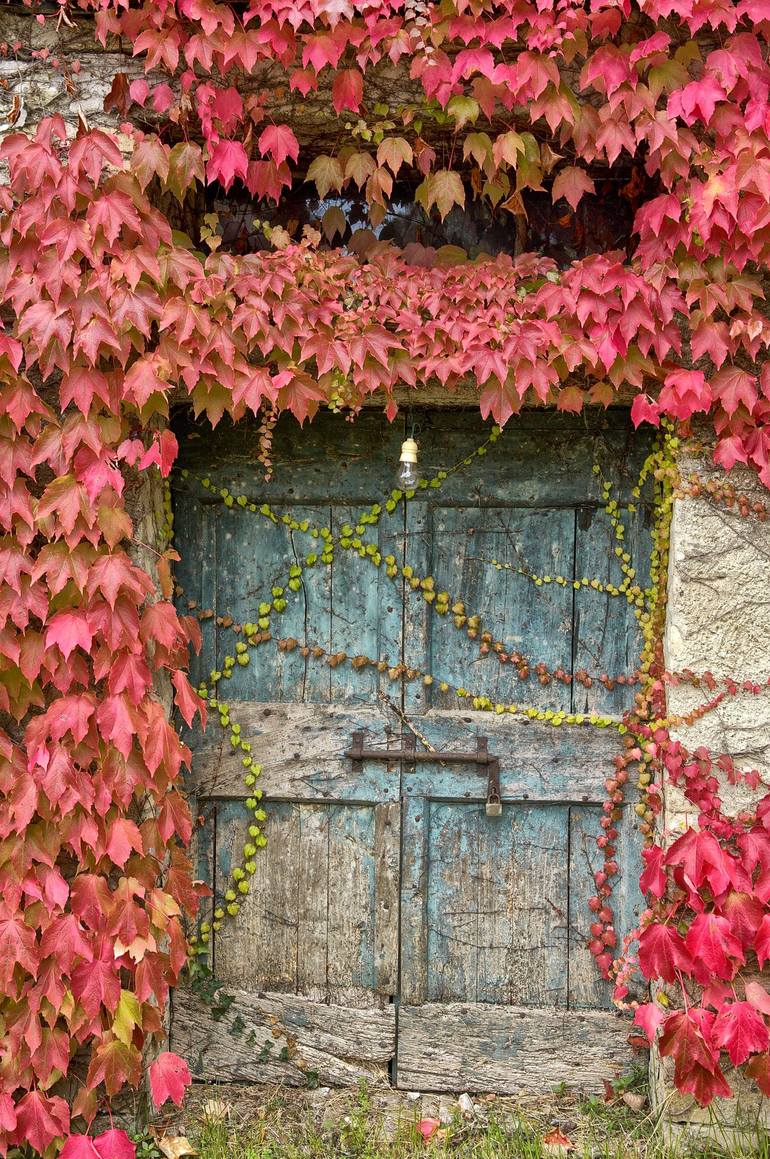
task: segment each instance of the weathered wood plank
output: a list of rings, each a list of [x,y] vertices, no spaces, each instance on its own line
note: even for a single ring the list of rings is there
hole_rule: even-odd
[[[603,671],[612,676],[632,674],[638,666],[642,644],[642,633],[634,612],[623,596],[612,596],[584,587],[574,593],[575,613],[573,633],[575,669],[584,668],[598,677]],[[576,511],[576,541],[575,570],[576,578],[595,579],[618,586],[624,578],[615,551],[617,544],[609,519],[604,511],[581,508]],[[596,679],[589,689],[575,681],[572,692],[572,709],[576,712],[592,711],[619,715],[631,704],[633,692],[623,685],[618,685],[610,691]],[[622,544],[630,554],[637,573],[634,581],[643,589],[649,582],[649,562],[651,547],[648,512],[642,508],[633,513],[624,512],[625,538]]]
[[[321,705],[261,704],[230,701],[232,717],[242,725],[242,736],[252,744],[252,756],[263,765],[261,785],[267,796],[306,800],[393,801],[399,797],[399,769],[397,761],[366,761],[362,773],[354,773],[344,754],[357,727],[365,730],[368,743],[386,750],[395,743],[393,714],[386,708]],[[602,802],[606,793],[602,783],[623,743],[616,732],[587,726],[548,728],[522,717],[478,712],[434,710],[416,720],[417,726],[435,748],[475,752],[478,734],[489,738],[489,750],[501,759],[501,787],[508,800]],[[200,797],[244,798],[242,761],[229,744],[222,744],[218,726],[210,725],[207,734],[196,741],[190,783]],[[463,798],[482,800],[486,797],[486,779],[481,776],[468,777],[470,766],[432,766],[431,792],[437,797],[453,797],[459,790]],[[405,793],[415,792],[414,774],[405,774]]]
[[[410,583],[404,582],[402,598],[403,618],[402,658],[404,663],[429,674],[433,674],[433,657],[431,652],[432,632],[431,619],[437,618],[419,591],[412,590]],[[428,577],[431,569],[433,530],[433,508],[427,504],[410,501],[402,512],[404,531],[403,556],[404,564],[410,566],[417,577]],[[404,684],[402,692],[402,710],[409,715],[421,715],[429,709],[431,704],[430,690],[419,679]]]
[[[379,994],[391,999],[396,998],[398,983],[399,942],[399,897],[401,808],[400,801],[375,806],[375,831],[373,855],[375,866],[374,933],[374,988]]]
[[[397,1084],[400,1088],[442,1091],[483,1091],[510,1094],[522,1091],[547,1094],[561,1081],[581,1092],[601,1091],[604,1079],[612,1080],[629,1067],[631,1051],[627,1043],[630,1021],[609,1013],[508,1008],[469,1004],[402,1006],[399,1012],[399,1030]]]
[[[427,909],[428,881],[428,837],[429,821],[427,803],[421,798],[408,798],[403,801],[402,816],[400,921],[400,999],[402,1003],[421,1004],[427,1000],[427,942],[428,932]]]
[[[504,643],[507,652],[520,651],[552,669],[572,670],[572,588],[552,583],[536,586],[533,581],[511,570],[495,570],[493,559],[539,576],[572,575],[574,548],[574,516],[570,509],[517,510],[504,507],[446,507],[438,500],[432,515],[431,549],[424,565],[434,580],[436,589],[464,602],[467,614],[480,615],[482,628]],[[544,688],[534,675],[522,682],[514,665],[501,665],[492,652],[485,657],[479,654],[479,639],[470,639],[464,630],[457,630],[451,615],[429,616],[429,638],[425,657],[411,656],[412,640],[405,644],[412,663],[431,671],[436,681],[444,680],[497,701],[570,709],[570,687],[556,681]],[[437,682],[430,687],[428,702],[435,707],[454,707],[456,700],[452,693],[441,693]],[[407,537],[411,537],[415,515],[412,506],[407,511]],[[481,480],[486,470],[486,459],[480,459],[475,470]],[[422,593],[407,591],[407,599],[422,601]]]
[[[304,804],[299,807],[299,824],[300,828],[297,870],[298,880],[297,978],[297,992],[311,999],[325,1002],[328,998],[329,847],[329,807],[325,804]],[[275,852],[271,844],[259,855],[270,857]],[[285,864],[284,871],[290,875],[293,867]]]
[[[652,439],[633,432],[627,411],[619,410],[574,416],[534,410],[523,413],[507,425],[500,439],[488,449],[486,455],[459,469],[443,482],[440,492],[441,500],[462,504],[484,504],[539,507],[601,501],[600,483],[592,472],[595,461],[601,466],[606,477],[618,480],[617,496],[628,498]],[[427,474],[460,463],[488,437],[489,426],[476,411],[431,411],[416,415],[420,428],[420,464]],[[418,492],[417,501],[432,499],[432,495]]]
[[[216,876],[215,849],[216,845],[217,803],[211,800],[200,802],[190,796],[189,802],[193,819],[193,827],[190,852],[193,877],[213,889]],[[211,923],[214,909],[217,902],[215,895],[201,900],[200,919]],[[200,960],[212,970],[214,962],[214,939],[210,938],[207,955],[201,955]]]
[[[601,977],[587,946],[591,937],[590,925],[594,918],[588,907],[588,898],[595,893],[594,872],[601,868],[603,857],[596,845],[596,837],[601,831],[599,822],[601,809],[572,806],[570,812],[569,892],[569,1008],[608,1008],[611,1004],[611,988]],[[617,905],[617,895],[612,901]]]
[[[507,898],[510,926],[510,948],[506,953],[490,951],[487,961],[489,982],[500,992],[508,981],[508,1001],[518,1006],[543,1007],[566,1006],[568,970],[567,921],[568,884],[565,872],[568,846],[568,809],[554,805],[525,807],[503,805],[503,816],[492,819],[479,817],[483,829],[479,848],[488,850],[485,859],[489,882],[487,893],[493,901],[496,883],[500,882],[502,896]],[[499,822],[508,830],[508,841],[493,839]],[[480,924],[480,942],[485,938],[485,926]]]
[[[316,1003],[294,995],[256,992],[252,989],[224,987],[234,1000],[226,1016],[220,1021],[213,1020],[209,1006],[183,986],[174,994],[171,1047],[187,1059],[194,1077],[205,1081],[258,1082],[304,1085],[310,1075],[321,1085],[352,1086],[363,1080],[373,1087],[388,1086],[388,1066],[395,1050],[395,1007],[353,1009]]]
[[[600,825],[601,809],[574,805],[570,809],[569,906],[570,924],[569,1008],[608,1009],[611,1005],[611,986],[601,978],[587,947],[593,917],[588,907],[588,899],[595,891],[593,873],[602,867],[603,855],[596,845],[596,838],[602,831]],[[621,872],[614,878],[610,905],[614,913],[617,944],[611,951],[615,956],[619,951],[624,935],[636,926],[644,900],[638,885],[639,872],[639,838],[633,809],[627,804],[617,825],[619,835],[616,845],[616,858]]]
[[[290,568],[318,546],[308,532],[294,531],[281,522],[275,524],[265,517],[244,512],[241,508],[218,506],[217,511],[217,601],[219,613],[231,615],[236,622],[258,621],[260,603],[273,601],[272,587],[282,588],[286,606],[282,614],[274,614],[275,630],[286,636],[304,640],[310,629],[312,642],[326,649],[330,648],[330,577],[328,567],[321,565],[305,568],[297,593],[287,587]],[[236,667],[232,680],[223,686],[225,695],[230,695],[230,687],[245,699],[291,701],[329,701],[330,673],[323,665],[314,664],[297,650],[283,652],[274,647],[264,647],[251,657],[251,662],[246,668]],[[289,508],[288,514],[299,521],[309,519],[309,523],[324,526],[329,520],[329,508],[323,504]],[[217,667],[221,665],[225,651],[233,654],[236,638],[221,630],[218,639]]]
[[[236,920],[225,922],[215,941],[215,971],[217,979],[224,984],[249,984],[255,989],[297,992],[299,902],[300,806],[289,802],[272,802],[266,827],[268,846],[255,857],[257,870],[251,881],[251,891],[243,901]],[[217,895],[229,886],[232,866],[239,863],[250,815],[242,803],[232,801],[219,805],[217,817]],[[314,888],[322,891],[326,883],[323,879],[312,884]]]
[[[501,818],[487,818],[484,807],[477,804],[434,802],[422,799],[428,817],[424,862],[416,874],[420,890],[426,894],[423,912],[428,934],[412,938],[416,952],[425,952],[425,963],[418,971],[426,977],[424,1000],[430,1002],[473,1001],[546,1007],[567,1006],[567,934],[568,883],[565,867],[568,856],[568,809],[554,806],[526,807],[505,804]],[[421,798],[409,802],[417,823]],[[418,919],[419,911],[413,902],[413,921]],[[416,967],[410,957],[409,969]]]
[[[350,761],[343,756],[351,744],[353,731],[363,728],[374,745],[385,748],[393,731],[393,714],[381,707],[245,702],[230,700],[231,714],[242,726],[241,736],[252,744],[252,756],[263,768],[260,784],[267,797],[301,800],[356,800],[361,801],[398,800],[398,764],[367,762],[361,774],[353,774]],[[242,758],[227,743],[223,744],[217,725],[210,725],[205,735],[196,737],[190,783],[201,797],[244,798]]]
[[[393,667],[401,661],[402,638],[403,577],[388,578],[384,565],[375,566],[369,557],[361,558],[355,549],[335,549],[331,603],[331,634],[333,651],[385,660]],[[400,686],[396,686],[373,666],[358,667],[345,663],[331,670],[331,699],[335,702],[354,704],[375,704],[379,694],[394,695],[400,706]],[[376,528],[355,523],[361,512],[361,507],[337,506],[334,510],[331,527],[338,538],[344,525],[353,528],[362,527],[361,542],[376,544],[383,558],[390,553],[400,559],[403,543],[403,520],[398,517],[383,519]]]
[[[264,482],[258,460],[258,424],[242,420],[236,425],[225,419],[203,439],[181,441],[180,465],[229,488],[233,494],[243,493],[260,502],[269,502],[282,514],[288,505],[326,500],[365,504],[377,501],[393,488],[401,441],[405,438],[403,417],[389,424],[382,413],[362,412],[352,424],[344,416],[322,413],[302,429],[290,414],[283,415],[275,430],[272,448],[273,475],[269,483]],[[195,480],[188,480],[189,488],[195,488]]]
[[[427,892],[426,916],[427,926],[426,951],[427,1001],[448,1002],[455,1000],[475,1000],[477,988],[479,854],[477,820],[478,809],[458,803],[436,802],[423,798],[423,807],[428,814],[427,863],[419,876]]]
[[[363,410],[351,424],[343,416],[320,413],[301,433],[293,417],[287,414],[278,422],[273,441],[273,479],[265,485],[257,463],[258,427],[243,420],[235,426],[225,419],[204,438],[181,440],[180,464],[262,501],[278,504],[345,498],[347,502],[375,502],[391,490],[401,442],[407,433],[403,419],[388,423],[382,414]],[[503,502],[518,506],[540,506],[545,502],[567,505],[600,500],[600,489],[591,467],[596,460],[609,478],[620,478],[619,497],[628,497],[651,439],[632,431],[627,410],[619,408],[606,411],[592,411],[576,417],[549,411],[528,410],[509,423],[501,437],[484,458],[482,485],[462,467],[444,482],[440,495],[454,501]],[[481,419],[477,409],[427,410],[415,408],[412,414],[419,429],[420,466],[427,476],[460,463],[488,437],[491,425]],[[418,492],[416,499],[421,502],[426,494]]]
[[[521,886],[513,872],[512,830],[510,810],[506,807],[500,817],[488,819],[483,806],[475,806],[478,835],[478,906],[477,933],[478,943],[476,1001],[509,1005],[512,1000],[512,926],[514,906],[522,904],[524,899],[515,897]]]
[[[366,1006],[372,1003],[375,984],[374,951],[374,928],[376,885],[376,866],[374,858],[374,840],[375,824],[373,807],[334,804],[329,806],[329,848],[328,887],[329,905],[328,928],[328,971],[329,1001],[342,1006]]]
[[[177,598],[177,607],[183,614],[193,614],[202,609],[215,609],[216,597],[216,508],[208,503],[202,503],[198,497],[185,492],[176,492],[174,498],[175,540],[184,547],[175,572],[176,581],[183,591]],[[216,661],[216,625],[214,617],[201,622],[202,645],[199,653],[190,652],[190,680],[196,685],[207,678]]]

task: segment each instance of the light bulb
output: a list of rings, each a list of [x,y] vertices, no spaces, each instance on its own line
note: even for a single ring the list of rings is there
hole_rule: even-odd
[[[418,445],[414,439],[410,438],[402,442],[400,460],[396,478],[401,489],[406,491],[415,489],[419,481],[419,475],[417,467]]]

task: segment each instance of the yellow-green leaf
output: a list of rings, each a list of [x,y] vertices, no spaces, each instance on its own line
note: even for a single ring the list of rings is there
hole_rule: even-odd
[[[324,235],[330,244],[338,233],[341,239],[344,234],[347,223],[342,209],[338,206],[332,206],[324,213],[321,224]]]
[[[486,132],[470,133],[463,142],[463,156],[466,162],[470,156],[475,160],[479,167],[483,169],[493,160],[493,151],[491,138]]]
[[[465,206],[465,191],[459,174],[451,170],[439,170],[426,178],[417,189],[415,199],[429,212],[435,204],[443,221],[454,205]]]
[[[331,189],[341,191],[345,178],[341,163],[337,158],[326,155],[320,155],[314,159],[307,171],[307,178],[315,183],[320,199],[325,198]]]
[[[353,180],[360,190],[377,167],[373,157],[369,153],[363,152],[355,152],[348,158],[345,169],[345,180]]]
[[[495,162],[499,167],[503,162],[515,168],[519,157],[525,155],[526,146],[522,136],[514,131],[510,131],[497,137],[493,147],[493,154]]]
[[[135,995],[129,991],[122,989],[119,1002],[115,1013],[112,1030],[116,1038],[127,1045],[131,1044],[135,1027],[141,1024],[141,1006]]]
[[[461,130],[466,124],[475,122],[480,112],[480,106],[474,98],[462,95],[458,95],[451,98],[447,106],[447,113],[456,122],[456,131]]]
[[[384,139],[378,147],[377,162],[380,167],[387,165],[396,177],[403,163],[410,167],[413,162],[413,150],[408,141],[402,137],[389,137]]]

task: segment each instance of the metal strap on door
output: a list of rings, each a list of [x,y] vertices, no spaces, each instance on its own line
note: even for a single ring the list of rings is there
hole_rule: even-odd
[[[364,760],[402,761],[406,772],[412,771],[417,762],[468,764],[476,764],[480,776],[487,776],[486,816],[497,817],[503,813],[500,791],[500,760],[488,751],[488,737],[478,736],[476,752],[444,751],[417,751],[415,736],[406,734],[403,749],[364,748],[364,731],[355,731],[352,735],[352,746],[343,755],[351,760],[353,772],[362,773]]]

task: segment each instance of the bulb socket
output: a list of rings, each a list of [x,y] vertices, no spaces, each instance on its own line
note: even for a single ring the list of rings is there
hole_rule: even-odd
[[[400,457],[400,463],[407,463],[416,464],[418,455],[418,444],[414,439],[408,438],[402,443]]]

